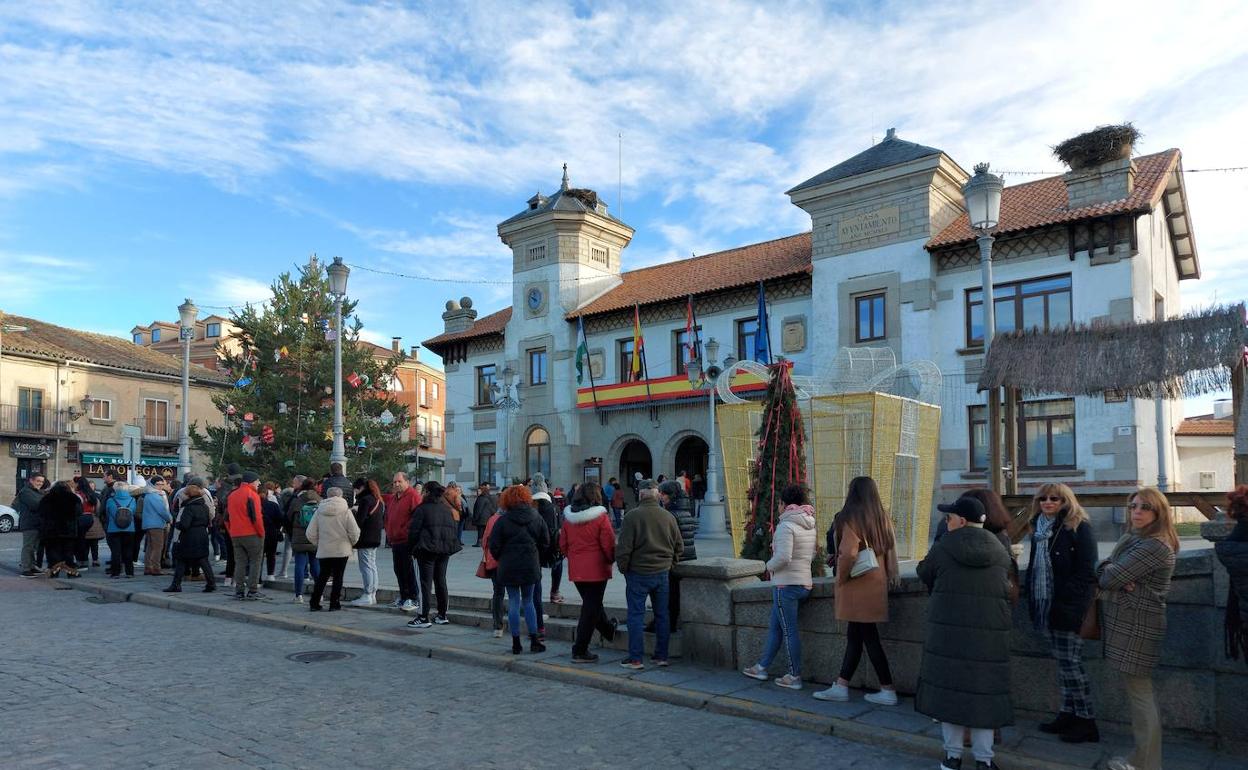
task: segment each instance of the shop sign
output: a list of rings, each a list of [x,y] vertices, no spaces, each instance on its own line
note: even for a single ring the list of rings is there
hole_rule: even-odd
[[[111,472],[118,477],[126,477],[129,469],[125,463],[121,454],[89,453],[85,452],[80,454],[81,474],[87,477],[103,477],[106,472]],[[178,459],[173,457],[143,456],[136,465],[136,471],[140,476],[147,477],[158,475],[169,477],[176,475]]]
[[[17,458],[42,459],[50,459],[55,452],[52,442],[15,439],[9,439],[9,450],[10,456]]]

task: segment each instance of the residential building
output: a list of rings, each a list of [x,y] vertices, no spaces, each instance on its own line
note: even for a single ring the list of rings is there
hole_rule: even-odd
[[[1180,475],[1176,480],[1176,490],[1205,492],[1230,490],[1234,484],[1234,429],[1232,403],[1229,399],[1214,402],[1214,413],[1195,416],[1182,420],[1175,433],[1175,438]],[[1181,511],[1185,518],[1199,520],[1204,517],[1193,509]]]
[[[446,380],[442,371],[421,360],[419,346],[413,345],[409,353],[397,367],[391,389],[393,397],[407,407],[409,417],[408,428],[408,439],[416,447],[410,464],[412,472],[421,480],[442,480],[446,455],[445,422]],[[393,337],[390,349],[363,341],[359,344],[369,346],[373,351],[374,358],[388,362],[392,357],[402,355],[401,337]]]
[[[215,314],[196,320],[194,336],[191,345],[191,362],[210,369],[218,369],[226,353],[236,354],[240,348],[239,343],[232,338],[237,329],[228,317]],[[142,346],[182,359],[182,347],[179,336],[179,321],[155,321],[147,325],[137,325],[131,329],[132,343]]]
[[[193,363],[191,367],[190,403],[183,406],[181,394],[181,359],[119,338],[56,326],[33,318],[5,315],[0,364],[0,478],[0,499],[7,500],[32,472],[40,472],[55,480],[80,475],[100,479],[106,469],[122,467],[122,426],[137,425],[143,434],[139,473],[171,475],[177,471],[177,450],[183,418],[202,425],[222,419],[210,398],[230,385],[225,375]],[[192,450],[192,469],[202,471],[207,463]]]
[[[446,412],[447,476],[469,485],[485,477],[523,477],[539,470],[562,485],[588,477],[699,473],[707,465],[707,391],[688,383],[680,357],[688,303],[693,305],[703,343],[714,337],[725,357],[752,358],[755,335],[767,334],[773,354],[792,360],[795,374],[826,377],[842,348],[887,347],[899,362],[934,361],[943,373],[941,433],[937,498],[986,483],[985,406],[975,387],[983,356],[982,300],[978,252],[960,194],[970,174],[940,149],[901,140],[891,129],[883,141],[787,191],[791,201],[810,215],[811,231],[639,270],[620,272],[620,255],[634,234],[592,191],[573,189],[566,178],[553,196],[534,195],[525,210],[498,225],[498,235],[514,252],[512,306],[479,318],[470,298],[447,302],[444,332],[423,344],[443,357],[450,396]],[[1173,149],[1005,188],[994,254],[996,331],[1150,319],[1179,311],[1179,281],[1200,278],[1178,149]],[[1041,481],[1060,480],[1079,490],[1113,491],[1156,482],[1158,474],[1158,412],[1153,402],[1106,393],[1097,398],[1055,396],[1027,399],[1018,418],[1020,483],[1025,491]],[[1182,419],[1179,406],[1163,403],[1160,436],[1172,475],[1176,458],[1173,430]],[[643,382],[629,382],[634,316],[640,317],[648,369]],[[577,321],[585,323],[593,382],[576,380]],[[760,284],[768,300],[768,325],[759,329],[757,305]],[[495,407],[498,393],[518,395],[509,408]],[[517,387],[498,389],[506,371]]]

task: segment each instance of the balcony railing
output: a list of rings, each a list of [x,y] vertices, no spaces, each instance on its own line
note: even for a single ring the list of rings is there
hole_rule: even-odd
[[[16,435],[59,436],[65,432],[68,421],[65,415],[52,408],[37,408],[6,404],[0,406],[0,433]]]
[[[138,426],[142,429],[143,441],[151,443],[178,443],[181,432],[181,422],[171,418],[145,418],[133,420],[130,424]]]

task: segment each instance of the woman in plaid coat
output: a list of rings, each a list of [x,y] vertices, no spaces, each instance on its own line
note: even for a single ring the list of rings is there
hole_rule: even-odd
[[[1131,530],[1119,540],[1110,558],[1098,564],[1097,573],[1100,587],[1104,593],[1103,643],[1106,661],[1122,674],[1129,703],[1135,747],[1131,757],[1110,759],[1109,770],[1161,770],[1161,725],[1153,688],[1152,673],[1159,660],[1166,629],[1166,601],[1179,543],[1168,501],[1162,493],[1152,488],[1144,488],[1133,494],[1129,506]]]

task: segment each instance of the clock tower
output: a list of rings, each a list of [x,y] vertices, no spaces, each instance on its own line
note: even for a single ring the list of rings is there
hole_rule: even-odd
[[[577,346],[576,325],[568,322],[565,315],[619,284],[621,253],[632,239],[635,230],[610,214],[606,205],[594,190],[571,187],[565,163],[560,188],[549,197],[539,192],[527,201],[527,208],[498,225],[499,238],[513,250],[513,311],[505,331],[505,363],[519,376],[522,406],[509,431],[510,446],[520,448],[513,456],[510,472],[518,476],[530,476],[541,452],[526,453],[528,437],[547,431],[554,469],[580,468],[578,420],[575,401],[576,391],[565,384],[575,381],[573,354]],[[580,479],[556,479],[564,487]]]

